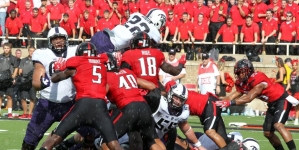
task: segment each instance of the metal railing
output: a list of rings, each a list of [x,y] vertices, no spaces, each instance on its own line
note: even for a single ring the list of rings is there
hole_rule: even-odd
[[[233,54],[236,54],[236,46],[241,45],[253,45],[252,43],[243,42],[241,43],[236,43],[234,44],[230,42],[216,42],[218,43],[210,42],[194,42],[195,45],[200,45],[204,44],[209,45],[233,45]],[[292,45],[299,45],[299,43],[263,43],[255,43],[254,45],[273,45],[278,46],[282,45],[286,46],[286,55],[289,56],[289,46]],[[36,46],[36,41],[39,40],[49,40],[46,38],[30,38],[30,40],[34,40],[35,48]],[[83,41],[84,40],[75,39],[69,39],[69,41]],[[8,41],[10,39],[18,39],[15,37],[8,37]],[[192,45],[191,44],[193,43],[189,42],[184,42],[184,44]],[[182,44],[182,42],[175,42],[171,44]],[[27,40],[27,38],[25,37],[21,37],[20,40],[24,40],[23,39]],[[4,36],[0,36],[1,39],[6,39],[6,37]],[[90,39],[84,39],[85,42],[86,41],[90,41]],[[169,42],[165,42],[164,44],[168,44],[171,42],[167,41]]]

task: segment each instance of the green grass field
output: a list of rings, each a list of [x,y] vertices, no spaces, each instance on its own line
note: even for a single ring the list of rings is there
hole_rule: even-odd
[[[1,144],[0,150],[19,150],[21,146],[25,133],[27,125],[29,121],[27,120],[11,120],[3,119],[4,118],[0,119],[0,146]],[[269,150],[273,149],[269,142],[268,141],[263,135],[263,131],[245,130],[240,130],[237,128],[233,129],[228,129],[227,132],[233,131],[237,131],[241,133],[245,139],[247,137],[252,137],[259,141],[262,150]],[[256,124],[260,125],[264,122],[264,117],[259,116],[259,117],[234,116],[223,116],[225,123],[225,124],[228,128],[228,122],[245,122],[249,124]],[[197,117],[190,117],[189,122],[192,126],[194,126],[193,130],[202,132],[202,128],[198,128],[194,127],[200,125],[199,120]],[[292,132],[293,138],[298,148],[299,146],[299,132]],[[46,134],[40,143],[41,144],[46,138],[49,133],[56,127],[57,123],[55,123],[47,132]],[[287,147],[284,142],[284,148],[287,149]],[[291,125],[292,121],[287,122]],[[280,136],[279,136],[282,142],[283,141]],[[181,131],[179,134],[182,135]]]

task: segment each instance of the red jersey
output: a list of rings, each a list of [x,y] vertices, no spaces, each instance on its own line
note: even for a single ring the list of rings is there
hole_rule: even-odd
[[[59,23],[60,27],[62,27],[66,31],[68,36],[73,36],[73,29],[76,29],[74,24],[71,20],[67,20],[66,23],[64,20]]]
[[[292,21],[288,23],[284,22],[282,22],[280,27],[281,39],[279,40],[283,40],[289,42],[293,42],[294,40],[294,35],[293,37],[292,32],[296,31],[296,26],[295,22]]]
[[[79,21],[80,25],[81,28],[82,26],[85,33],[86,31],[86,34],[91,35],[91,29],[90,31],[91,27],[95,27],[95,22],[94,24],[95,20],[95,19],[90,17],[89,15],[88,19],[86,19],[83,17],[81,17]]]
[[[83,15],[85,10],[88,10],[89,14],[90,17],[93,18],[97,16],[96,10],[97,11],[95,7],[91,6],[88,6],[84,5],[82,6],[81,7],[81,14]]]
[[[20,19],[21,18],[16,17],[13,19],[10,17],[9,17],[6,19],[5,26],[8,30],[8,34],[10,35],[19,34],[20,30],[20,28],[23,28],[23,25]]]
[[[245,14],[244,18],[241,14],[239,9],[237,5],[233,5],[235,6],[232,6],[229,13],[233,21],[233,25],[234,24],[238,26],[242,26],[245,22],[245,18],[247,15],[248,17],[249,11],[248,7],[244,6],[241,7],[243,11]]]
[[[210,11],[208,7],[203,5],[201,7],[197,6],[198,7],[193,8],[193,12],[190,14],[193,18],[193,22],[197,22],[198,20],[198,18],[199,14],[203,14],[204,20],[205,21],[209,21],[210,15]]]
[[[187,22],[182,22],[178,23],[178,30],[180,34],[180,38],[186,40],[190,37],[189,36],[188,31],[192,31],[193,26],[191,22],[187,20]]]
[[[187,2],[183,2],[183,3],[174,4],[173,9],[174,14],[178,16],[177,17],[181,19],[183,15],[184,12],[188,12],[188,3]],[[166,13],[168,13],[167,11]]]
[[[257,41],[259,41],[259,26],[256,24],[258,23],[252,22],[251,26],[247,26],[245,23],[242,27],[241,32],[242,33],[244,34],[244,37],[243,41],[246,42],[252,42],[256,39],[254,39],[254,34],[257,33],[258,37]]]
[[[65,9],[65,13],[68,13],[69,17],[69,20],[71,20],[71,22],[76,23],[78,22],[78,18],[80,17],[80,9],[73,7],[75,8],[66,7]]]
[[[265,18],[266,17],[258,17],[258,14],[266,14],[266,9],[267,11],[268,7],[265,3],[262,2],[257,4],[256,3],[255,8],[253,14],[254,14],[253,19],[254,22],[258,23],[262,22]]]
[[[160,50],[151,48],[147,48],[145,49],[139,49],[129,50],[125,52],[122,56],[122,58],[121,62],[124,62],[128,63],[131,67],[131,69],[135,74],[138,78],[144,79],[154,83],[158,88],[159,79],[159,75],[158,75],[160,67],[163,63],[165,59],[164,55]]]
[[[110,29],[111,31],[115,26],[115,22],[110,19],[101,18],[98,22],[97,27],[96,26],[97,30],[102,31],[106,28]]]
[[[265,33],[265,36],[267,36],[275,30],[277,31],[278,29],[278,22],[272,18],[269,22],[266,18],[263,22],[262,25],[262,31],[266,32]],[[272,35],[275,36],[276,36],[276,34]]]
[[[174,35],[177,27],[178,27],[179,20],[177,18],[173,17],[172,19],[168,18],[166,22],[166,27],[170,28],[169,29],[169,35]]]
[[[204,39],[204,35],[207,33],[209,33],[208,25],[207,23],[203,23],[199,24],[199,22],[194,22],[193,25],[192,29],[193,31],[194,38],[197,40],[202,40]]]
[[[261,99],[261,100],[269,103],[274,102],[282,98],[283,94],[285,94],[285,90],[284,90],[283,86],[277,83],[273,83],[264,73],[260,72],[255,72],[249,77],[247,82],[245,85],[244,83],[237,80],[235,83],[236,87],[236,90],[241,93],[245,94],[247,93],[256,86],[261,83],[266,83],[267,85],[267,86],[261,93],[257,98]]]
[[[31,31],[33,32],[37,32],[35,33],[39,32],[42,32],[43,29],[45,24],[46,24],[46,20],[41,16],[39,15],[35,17],[32,17],[30,21],[29,26],[31,26]]]
[[[64,11],[64,6],[59,3],[56,4],[58,5],[53,6],[55,5],[48,5],[47,8],[48,13],[50,13],[50,20],[60,20],[62,18],[62,14],[66,11]]]
[[[207,102],[209,98],[209,94],[201,94],[197,92],[188,90],[188,98],[186,102],[189,106],[190,114],[191,115],[201,116],[205,108]],[[175,85],[176,83],[175,81],[171,80],[165,84],[165,88],[166,92],[169,92],[171,86]]]
[[[108,72],[107,75],[107,82],[109,86],[109,92],[107,93],[107,97],[112,103],[116,104],[119,109],[121,109],[128,104],[134,101],[145,101],[144,98],[140,95],[137,83],[137,78],[135,74],[131,70],[127,69],[122,69],[118,72]]]
[[[29,24],[32,17],[33,17],[33,12],[31,7],[30,9],[26,9],[22,11],[20,11],[20,16],[19,17],[21,20],[23,24]]]
[[[140,13],[144,15],[146,15],[149,11],[151,9],[155,7],[155,2],[154,2],[150,0],[148,1],[139,1],[139,7],[143,9],[140,9]],[[169,12],[164,12],[167,13]]]
[[[224,16],[222,15],[220,15],[218,14],[221,9],[222,11],[222,12],[225,16],[227,13],[227,7],[223,4],[219,4],[218,6],[214,5],[215,7],[216,8],[210,10],[213,11],[213,16],[211,18],[211,22],[224,22],[225,20]]]
[[[229,27],[228,28],[227,24],[223,24],[225,25],[222,25],[218,32],[221,36],[222,35],[223,42],[234,42],[235,40],[235,35],[238,34],[238,28],[237,26],[233,24]]]
[[[105,100],[106,95],[107,73],[105,62],[109,61],[107,55],[102,55],[99,57],[95,57],[77,56],[69,58],[66,63],[66,68],[75,68],[76,72],[72,79],[76,89],[76,100],[78,100],[85,97],[86,98],[90,98],[101,99]]]

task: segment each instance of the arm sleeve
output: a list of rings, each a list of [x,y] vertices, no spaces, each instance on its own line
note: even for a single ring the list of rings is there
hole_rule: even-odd
[[[83,61],[81,60],[77,57],[72,57],[70,58],[66,61],[66,68],[76,68],[79,64],[79,63]]]

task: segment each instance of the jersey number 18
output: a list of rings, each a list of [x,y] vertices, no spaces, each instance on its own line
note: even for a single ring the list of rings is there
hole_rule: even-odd
[[[143,58],[138,59],[140,63],[141,69],[141,76],[155,76],[157,75],[156,68],[156,59],[153,57],[147,57],[147,58]],[[145,60],[145,59],[146,59],[146,63]]]

